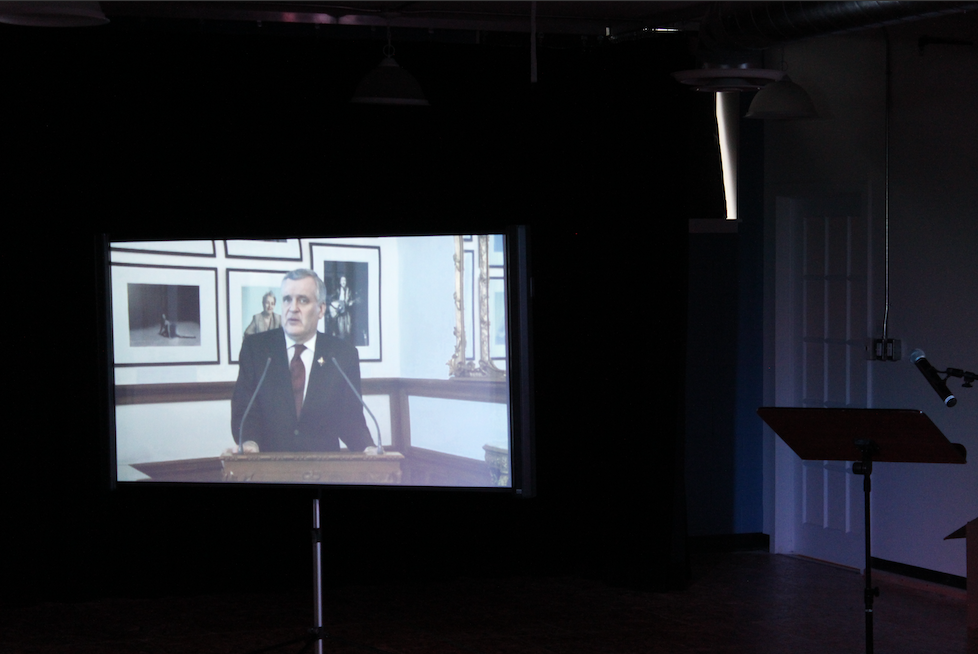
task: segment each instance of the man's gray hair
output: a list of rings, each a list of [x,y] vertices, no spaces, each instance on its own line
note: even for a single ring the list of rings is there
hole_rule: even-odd
[[[317,303],[322,304],[327,303],[328,297],[328,293],[325,284],[317,274],[313,270],[301,268],[287,273],[283,279],[283,285],[286,280],[299,280],[310,277],[315,280],[317,291]]]

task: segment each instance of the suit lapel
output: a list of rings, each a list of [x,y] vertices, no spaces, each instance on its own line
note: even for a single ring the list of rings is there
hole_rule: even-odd
[[[335,368],[330,359],[331,355],[327,343],[327,338],[321,331],[317,336],[315,350],[312,365],[312,369],[309,374],[309,383],[306,394],[308,398],[315,391],[314,397],[324,397],[326,389],[333,383],[333,378],[336,373]]]
[[[284,332],[279,328],[277,337],[273,338],[268,355],[272,357],[272,366],[280,383],[283,379],[291,389],[291,376],[289,372],[289,359]]]

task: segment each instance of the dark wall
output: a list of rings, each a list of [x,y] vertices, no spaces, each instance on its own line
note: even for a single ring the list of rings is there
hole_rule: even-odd
[[[689,134],[712,115],[711,97],[682,90],[666,73],[689,66],[683,39],[540,48],[540,83],[530,86],[528,48],[413,42],[398,47],[397,60],[417,76],[432,104],[429,109],[351,106],[347,102],[357,82],[378,61],[381,42],[329,39],[317,32],[258,36],[221,26],[116,23],[100,28],[61,31],[0,26],[8,140],[3,156],[12,171],[13,276],[50,263],[54,270],[42,274],[44,311],[24,314],[29,329],[14,328],[8,338],[22,354],[11,364],[28,371],[15,403],[32,416],[13,446],[15,502],[4,518],[18,546],[8,591],[13,598],[195,592],[307,585],[309,579],[309,489],[145,488],[106,490],[104,361],[95,238],[105,231],[137,237],[252,237],[290,225],[297,233],[450,230],[527,223],[532,237],[537,498],[526,500],[483,494],[326,489],[324,496],[325,555],[331,579],[521,572],[602,574],[640,584],[680,583],[685,574],[682,462],[683,384],[674,375],[683,369],[686,303],[686,198],[698,190],[690,169]],[[57,355],[43,367],[30,363],[38,335],[56,339]]]
[[[689,295],[687,328],[686,431],[686,472],[688,527],[690,537],[756,533],[763,532],[763,469],[762,430],[755,410],[763,404],[762,390],[763,332],[763,120],[742,120],[740,125],[738,167],[738,224],[736,233],[698,233],[689,235]],[[741,94],[740,115],[745,114],[754,94]]]
[[[764,293],[764,120],[745,119],[741,122],[739,164],[738,199],[741,222],[738,233],[738,291],[736,411],[736,434],[737,450],[734,463],[736,469],[735,502],[733,533],[759,533],[764,531],[763,479],[764,475],[763,428],[755,410],[764,405],[763,388],[764,333],[763,328]],[[752,95],[742,94],[740,100],[741,116],[747,113]]]
[[[689,309],[687,334],[686,469],[688,527],[691,537],[736,533],[734,528],[736,471],[735,467],[736,449],[735,420],[737,401],[732,389],[736,388],[738,330],[738,234],[690,234],[689,239]]]

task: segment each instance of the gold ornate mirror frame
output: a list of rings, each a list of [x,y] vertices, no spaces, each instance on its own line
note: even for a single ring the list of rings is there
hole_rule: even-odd
[[[455,235],[455,252],[453,256],[455,267],[455,290],[454,294],[456,321],[454,332],[456,339],[455,353],[447,364],[450,369],[450,377],[475,379],[496,380],[506,379],[506,372],[497,368],[491,360],[490,351],[489,287],[489,235],[476,235],[478,246],[477,264],[479,271],[476,287],[478,296],[479,348],[477,361],[467,361],[465,355],[467,342],[465,329],[464,316],[466,302],[465,295],[464,262],[464,239],[462,235]]]

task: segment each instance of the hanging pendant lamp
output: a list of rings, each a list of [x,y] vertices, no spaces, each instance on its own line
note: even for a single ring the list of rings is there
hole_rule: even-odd
[[[384,48],[384,59],[364,77],[357,87],[351,101],[353,103],[399,105],[430,106],[418,82],[410,73],[399,66],[393,57],[394,51],[391,41],[390,29],[388,26],[387,31],[388,42]]]
[[[773,119],[795,119],[816,118],[817,114],[813,102],[807,92],[801,86],[791,81],[786,74],[781,80],[764,86],[754,97],[746,114],[746,118]]]

